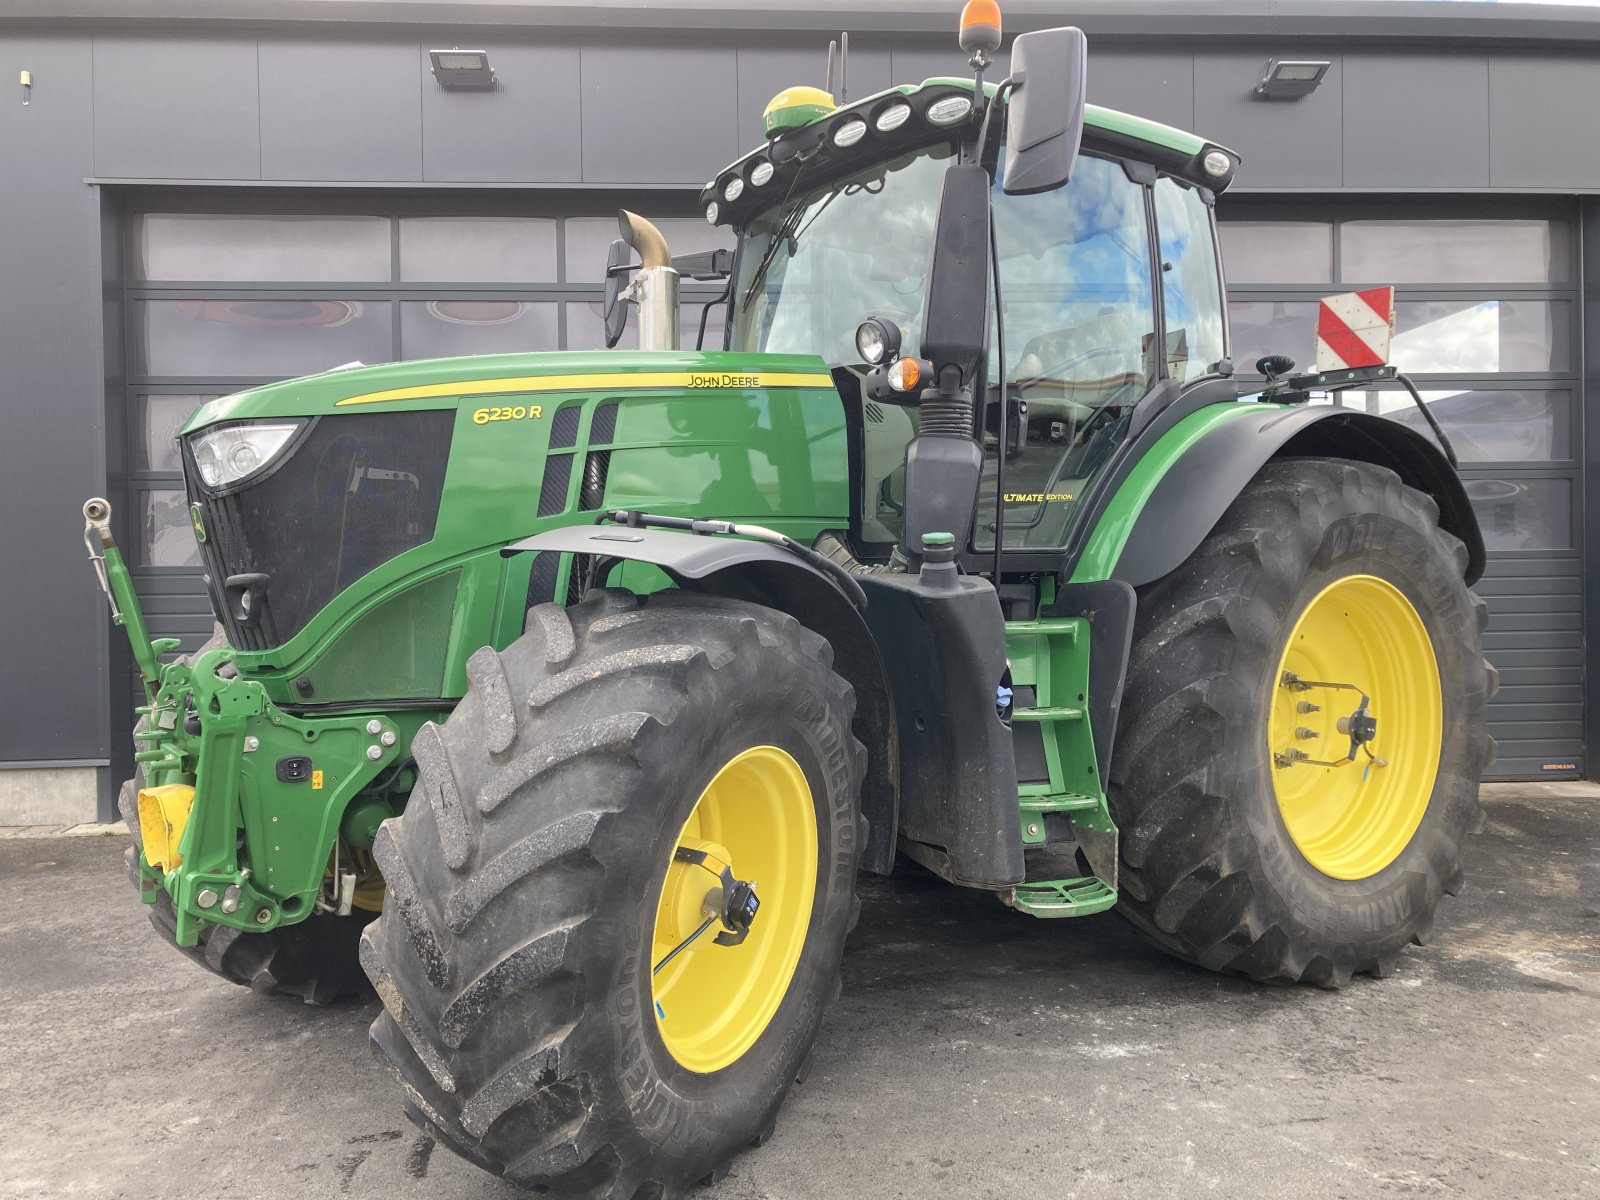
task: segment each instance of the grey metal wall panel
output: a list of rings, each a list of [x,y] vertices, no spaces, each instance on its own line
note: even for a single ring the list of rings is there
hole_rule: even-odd
[[[433,181],[581,182],[582,176],[579,49],[576,43],[500,45],[490,40],[473,40],[471,47],[487,50],[498,81],[493,91],[446,91],[428,73],[427,45],[421,46],[423,178]]]
[[[1349,187],[1481,188],[1489,185],[1488,111],[1488,61],[1486,55],[1385,53],[1351,50],[1343,54],[1343,126],[1344,186]]]
[[[1137,51],[1118,49],[1099,49],[1091,41],[1088,71],[1088,99],[1095,104],[1134,114],[1187,130],[1195,129],[1195,63],[1192,53],[1177,51]]]
[[[254,40],[100,36],[93,45],[94,174],[104,177],[211,179],[251,179],[260,177],[261,162],[257,105],[257,46]]]
[[[1600,99],[1600,61],[1593,57],[1495,56],[1489,60],[1489,93],[1490,183],[1496,187],[1600,188],[1600,122],[1596,122],[1596,106]]]
[[[0,506],[8,515],[5,549],[13,568],[0,591],[0,628],[6,629],[4,678],[12,685],[0,691],[0,762],[104,759],[108,745],[107,611],[89,570],[83,549],[81,503],[104,487],[104,387],[101,371],[100,239],[97,196],[82,180],[93,173],[92,47],[88,39],[0,38],[0,75],[13,90],[23,69],[33,73],[32,101],[25,107],[14,89],[0,107],[0,140],[6,167],[0,202],[0,307]]]
[[[764,138],[760,119],[768,102],[783,89],[797,85],[824,86],[827,72],[827,37],[801,45],[744,45],[738,49],[738,135],[741,154],[761,144]],[[886,46],[853,37],[849,52],[847,100],[857,100],[905,80],[891,77],[890,54]]]
[[[262,177],[276,180],[414,181],[422,178],[422,88],[425,58],[415,42],[392,44],[263,40],[260,44],[260,108]]]
[[[617,183],[643,182],[702,183],[739,153],[737,50],[672,44],[655,46],[587,44],[581,51],[582,87],[583,176],[586,182]]]
[[[1237,151],[1243,160],[1237,182],[1240,190],[1263,188],[1326,189],[1341,186],[1340,134],[1342,119],[1341,103],[1344,83],[1337,55],[1317,91],[1295,100],[1264,100],[1252,94],[1268,56],[1260,51],[1238,53],[1197,55],[1195,61],[1195,131]]]
[[[891,54],[892,83],[897,84],[915,84],[928,78],[941,77],[970,78],[972,73],[965,54],[958,48],[953,21],[951,32],[946,38],[938,40],[924,38],[912,44],[896,43]],[[997,57],[994,64],[986,73],[986,79],[992,82],[1005,78],[1009,69],[1009,44]]]

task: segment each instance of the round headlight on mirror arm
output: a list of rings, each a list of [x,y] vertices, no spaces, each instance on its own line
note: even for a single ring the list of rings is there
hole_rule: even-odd
[[[873,366],[886,365],[893,362],[899,355],[902,336],[900,329],[894,322],[880,317],[870,317],[859,325],[855,334],[855,345],[864,362]]]

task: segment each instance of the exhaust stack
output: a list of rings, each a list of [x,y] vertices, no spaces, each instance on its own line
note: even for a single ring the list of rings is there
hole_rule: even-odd
[[[672,267],[666,239],[657,227],[647,220],[627,210],[621,210],[617,216],[622,239],[639,254],[642,264],[626,295],[638,306],[640,348],[647,350],[679,350],[678,310],[679,306],[679,272]]]

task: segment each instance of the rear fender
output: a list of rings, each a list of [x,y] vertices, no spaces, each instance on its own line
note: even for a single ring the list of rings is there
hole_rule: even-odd
[[[862,868],[887,876],[893,869],[898,821],[899,753],[894,705],[884,664],[862,614],[827,575],[790,552],[769,544],[732,537],[712,537],[660,529],[584,525],[547,531],[504,547],[503,555],[530,551],[593,554],[650,564],[660,568],[682,589],[746,600],[786,613],[830,642],[834,656],[833,669],[853,686],[856,700],[854,731],[868,752],[861,802],[869,827]]]
[[[1138,587],[1160,578],[1180,566],[1198,547],[1238,495],[1268,460],[1281,457],[1330,457],[1366,462],[1395,471],[1408,486],[1430,495],[1438,505],[1440,526],[1463,542],[1467,552],[1466,582],[1473,585],[1484,573],[1485,553],[1480,528],[1457,472],[1434,443],[1418,433],[1385,418],[1326,406],[1303,406],[1286,410],[1262,405],[1260,413],[1217,423],[1176,459],[1150,493],[1117,558],[1113,576]]]

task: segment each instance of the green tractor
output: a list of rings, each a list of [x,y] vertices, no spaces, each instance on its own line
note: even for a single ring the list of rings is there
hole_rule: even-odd
[[[643,350],[514,355],[343,368],[206,402],[180,435],[191,509],[221,632],[191,657],[148,637],[102,501],[87,504],[87,539],[150,695],[122,805],[136,838],[129,867],[165,938],[228,979],[321,1002],[373,985],[383,1005],[370,1037],[420,1127],[485,1169],[559,1195],[662,1197],[721,1174],[740,1148],[766,1140],[837,992],[859,870],[889,875],[901,855],[957,886],[989,891],[1023,920],[1118,911],[1174,956],[1251,979],[1339,986],[1356,973],[1387,975],[1460,882],[1460,844],[1476,823],[1494,673],[1481,657],[1483,540],[1447,451],[1404,426],[1308,399],[1393,369],[1294,375],[1292,361],[1264,360],[1265,388],[1233,378],[1212,206],[1238,166],[1231,151],[1189,133],[1084,104],[1085,38],[1074,28],[1017,37],[1007,80],[985,83],[999,14],[979,3],[961,29],[976,77],[928,79],[837,107],[819,88],[785,92],[767,112],[768,142],[718,174],[700,198],[707,219],[736,233],[738,250],[674,261],[654,227],[626,213],[610,271],[612,334],[637,304]],[[726,347],[678,350],[678,275],[725,280]]]

